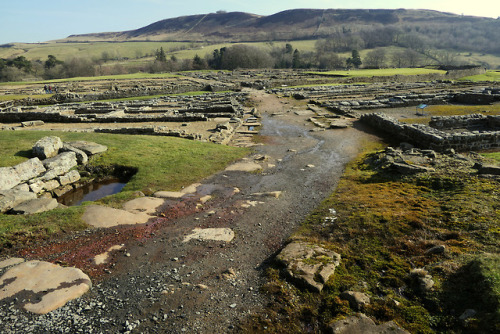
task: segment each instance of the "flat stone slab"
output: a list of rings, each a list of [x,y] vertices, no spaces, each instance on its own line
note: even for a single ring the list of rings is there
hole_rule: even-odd
[[[225,171],[235,171],[252,172],[257,171],[262,169],[261,165],[257,163],[253,162],[239,162],[234,164],[227,167]]]
[[[107,250],[107,251],[98,255],[94,257],[93,261],[95,265],[99,265],[107,263],[111,252],[123,249],[124,247],[124,245],[116,245],[111,247]]]
[[[282,195],[282,191],[271,191],[271,192],[253,193],[252,196],[255,197],[271,197],[278,198]]]
[[[184,193],[185,194],[191,194],[196,193],[198,187],[202,185],[201,183],[194,183],[187,187],[183,188],[180,192]]]
[[[165,203],[165,200],[161,198],[149,197],[141,197],[134,199],[123,204],[123,209],[129,212],[134,213],[138,213],[155,214],[158,207],[159,207]]]
[[[9,258],[2,261],[0,261],[0,269],[2,269],[11,266],[19,264],[25,261],[24,259],[20,258]]]
[[[94,142],[84,141],[77,141],[73,142],[68,142],[67,144],[84,152],[88,155],[93,155],[101,153],[107,151],[107,146],[102,145]]]
[[[0,213],[5,212],[18,205],[24,202],[32,199],[36,199],[36,193],[19,190],[9,189],[11,190],[0,190]]]
[[[36,198],[22,203],[16,206],[12,210],[12,214],[32,214],[44,212],[52,210],[58,207],[58,203],[56,199],[52,198],[46,198],[42,197],[40,198]]]
[[[182,197],[187,194],[181,192],[163,191],[158,191],[153,194],[154,197],[168,199],[178,199]]]
[[[88,291],[92,285],[90,278],[80,270],[76,268],[66,268],[48,262],[38,261],[30,261],[18,265],[7,271],[0,279],[0,300],[12,297],[19,293],[23,295],[19,297],[29,301],[22,307],[26,310],[38,314],[45,314],[65,305],[69,301],[79,297]],[[31,303],[32,300],[39,301],[35,303]]]
[[[184,238],[183,242],[187,242],[193,239],[200,240],[205,240],[222,241],[229,242],[233,240],[235,235],[231,229],[227,228],[209,228],[205,229],[195,228],[192,234],[188,235]]]
[[[142,224],[146,222],[152,217],[145,213],[133,213],[126,211],[98,205],[88,205],[86,209],[82,218],[84,222],[95,227],[101,228],[105,228],[112,227],[120,225],[127,225]]]

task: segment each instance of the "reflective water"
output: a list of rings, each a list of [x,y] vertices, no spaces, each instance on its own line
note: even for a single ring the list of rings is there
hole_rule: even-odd
[[[75,189],[69,192],[58,198],[58,202],[67,206],[76,206],[80,205],[83,201],[95,201],[104,197],[115,194],[121,191],[126,184],[118,179],[109,179],[104,181],[92,183]]]

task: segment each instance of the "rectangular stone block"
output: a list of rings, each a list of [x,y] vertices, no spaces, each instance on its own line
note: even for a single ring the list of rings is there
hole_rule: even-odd
[[[53,180],[51,180],[44,183],[43,188],[44,190],[49,191],[53,190],[59,187],[60,185],[59,181],[55,179]]]
[[[41,161],[37,158],[33,158],[28,160],[13,167],[17,173],[22,183],[23,182],[33,178],[37,177],[46,171],[44,166]]]
[[[0,170],[0,190],[6,190],[11,189],[20,183],[21,183],[21,180],[15,169],[11,167],[1,167]]]
[[[70,184],[71,184],[80,180],[80,175],[77,170],[73,170],[63,175],[58,178],[61,185],[64,186]]]

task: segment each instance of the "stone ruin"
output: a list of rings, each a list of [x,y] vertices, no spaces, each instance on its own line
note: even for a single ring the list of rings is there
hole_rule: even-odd
[[[477,115],[442,117],[433,117],[430,123],[431,126],[419,124],[406,124],[381,113],[371,113],[360,116],[360,121],[366,123],[403,141],[411,143],[418,147],[430,149],[442,152],[449,149],[453,149],[457,151],[484,150],[500,148],[500,116],[489,116]],[[445,131],[450,129],[460,129],[460,131]],[[481,129],[476,128],[481,124]]]
[[[35,143],[32,150],[35,157],[12,167],[0,167],[0,213],[26,214],[42,212],[53,209],[59,205],[54,197],[59,197],[72,190],[80,179],[80,173],[73,168],[79,165],[85,165],[88,161],[88,157],[106,151],[108,147],[95,143],[82,141],[63,143],[59,137],[44,137]]]
[[[299,99],[309,99],[311,103],[324,107],[339,114],[353,117],[357,117],[356,110],[369,110],[385,108],[395,108],[417,106],[421,104],[439,104],[456,103],[477,105],[490,104],[500,101],[500,89],[488,87],[480,89],[467,89],[469,83],[458,83],[415,82],[411,83],[392,83],[366,85],[358,84],[343,86],[326,86],[271,89],[267,92]]]
[[[80,131],[104,133],[135,134],[179,137],[194,140],[207,141],[224,144],[228,142],[238,129],[247,123],[243,116],[252,117],[252,115],[247,113],[244,104],[246,100],[246,94],[235,92],[206,95],[190,96],[166,96],[149,100],[142,100],[111,102],[72,103],[60,104],[42,108],[30,106],[18,107],[11,106],[0,110],[0,123],[20,123],[21,127],[30,127],[43,125],[47,123],[68,123],[88,125],[85,129]],[[169,127],[167,123],[172,123],[186,125],[192,122],[210,122],[214,122],[212,133],[203,135],[199,133],[190,132],[183,128]],[[16,125],[6,129],[17,129]],[[257,126],[255,124],[250,124],[248,128]],[[122,123],[128,123],[128,125],[120,127]],[[131,123],[138,124],[131,127]],[[143,123],[156,123],[152,125]],[[218,120],[223,120],[219,125]]]

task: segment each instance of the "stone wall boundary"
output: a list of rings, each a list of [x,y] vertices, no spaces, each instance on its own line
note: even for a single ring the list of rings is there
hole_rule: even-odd
[[[466,131],[451,133],[420,124],[406,124],[380,113],[371,113],[360,116],[360,121],[382,131],[395,136],[399,139],[410,143],[421,148],[431,149],[442,152],[449,149],[453,149],[457,151],[484,150],[500,148],[500,131]]]

